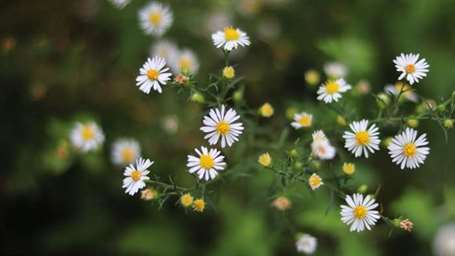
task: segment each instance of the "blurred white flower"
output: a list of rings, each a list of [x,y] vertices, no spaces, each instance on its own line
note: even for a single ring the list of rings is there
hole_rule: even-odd
[[[402,54],[396,57],[393,61],[395,65],[397,71],[401,73],[398,79],[400,80],[404,78],[412,85],[419,82],[420,79],[424,78],[429,70],[429,65],[424,58],[419,60],[419,54]]]
[[[337,80],[330,80],[328,81],[324,84],[320,86],[317,92],[318,96],[317,99],[326,103],[332,103],[333,101],[336,102],[342,97],[342,93],[343,93],[351,89],[350,85],[346,83],[344,79],[339,79]]]
[[[154,162],[148,159],[138,158],[135,165],[131,164],[125,168],[124,174],[125,178],[123,180],[123,187],[126,193],[130,195],[134,195],[136,193],[141,189],[146,186],[145,181],[151,179],[147,175],[151,172],[147,170]]]
[[[177,116],[173,115],[169,115],[169,116],[164,117],[162,121],[162,125],[165,131],[169,133],[170,134],[174,134],[177,132],[179,124]]]
[[[188,49],[185,49],[178,52],[177,57],[173,59],[173,60],[170,64],[174,72],[179,74],[183,73],[184,74],[196,74],[199,68],[199,62],[194,52]]]
[[[174,42],[164,39],[165,40],[160,40],[155,43],[151,46],[150,53],[150,57],[157,56],[165,59],[167,63],[173,63],[177,57],[178,55],[178,48],[176,44]]]
[[[120,9],[124,8],[127,4],[129,4],[131,0],[109,0],[113,5]]]
[[[406,130],[399,134],[394,137],[388,146],[389,154],[391,157],[393,162],[400,166],[401,169],[408,168],[412,169],[417,168],[423,163],[430,151],[430,148],[425,146],[429,144],[426,137],[425,133],[417,138],[417,131],[411,128],[406,128]]]
[[[455,223],[449,223],[439,228],[434,238],[433,245],[433,249],[436,256],[455,256]]]
[[[312,125],[313,119],[313,115],[310,114],[305,112],[300,112],[302,113],[296,113],[294,116],[294,120],[295,121],[291,122],[291,126],[295,128],[296,129],[311,127]]]
[[[139,142],[133,139],[128,139],[122,138],[124,139],[119,139],[114,142],[112,146],[112,150],[111,154],[112,162],[117,165],[126,165],[134,163],[135,160],[139,157],[140,157],[140,147]]]
[[[92,150],[96,150],[104,141],[104,135],[102,130],[98,126],[95,122],[79,123],[78,121],[73,128],[70,134],[70,139],[73,146],[79,150],[83,152],[87,152]]]
[[[214,45],[218,48],[223,47],[225,51],[230,51],[234,49],[236,49],[240,46],[244,47],[250,45],[250,41],[248,35],[244,32],[237,28],[235,28],[231,26],[227,27],[225,27],[223,31],[217,31],[216,33],[212,34],[212,38]]]
[[[373,153],[379,149],[380,142],[378,129],[374,123],[368,129],[368,120],[364,119],[360,121],[355,121],[350,124],[351,131],[345,131],[343,137],[345,140],[345,147],[357,157],[361,157],[363,154],[367,159],[369,156],[369,152]]]
[[[322,160],[329,160],[334,158],[336,153],[336,149],[332,146],[322,130],[315,131],[312,135],[313,140],[311,146],[313,155],[314,155]]]
[[[375,225],[377,221],[380,217],[379,212],[375,210],[378,206],[374,198],[369,195],[365,197],[361,194],[354,194],[351,196],[346,194],[345,200],[348,205],[341,205],[341,218],[342,222],[350,226],[350,231],[355,231],[359,232],[364,230],[365,228],[369,230]]]
[[[140,24],[142,28],[145,32],[147,34],[153,35],[158,37],[164,34],[170,27],[173,21],[173,15],[168,5],[164,5],[164,4],[154,1],[147,5],[139,11],[139,16]]]
[[[161,85],[165,85],[168,80],[170,80],[171,73],[167,72],[170,69],[167,67],[165,67],[166,63],[165,59],[160,57],[153,57],[153,59],[148,58],[147,60],[140,69],[140,73],[136,79],[136,86],[138,86],[140,90],[147,94],[149,94],[152,89],[160,93],[162,92]]]
[[[212,148],[213,149],[208,149],[202,146],[199,151],[197,148],[195,150],[198,156],[188,155],[187,166],[189,169],[189,173],[196,173],[201,180],[204,179],[207,181],[215,178],[218,174],[218,172],[224,170],[226,163],[223,161],[224,157],[219,150]]]
[[[220,10],[222,11],[218,11],[210,12],[206,18],[206,21],[207,31],[211,32],[221,30],[226,27],[228,27],[231,23],[232,25],[232,19],[230,15],[225,11],[227,10]]]
[[[332,79],[346,78],[344,77],[346,77],[348,73],[348,69],[347,68],[344,64],[337,62],[328,62],[330,63],[326,63],[323,67],[323,69],[326,75]]]
[[[397,82],[395,85],[389,84],[385,86],[385,92],[392,95],[397,96],[401,93],[401,97],[402,96],[406,99],[413,102],[417,102],[418,100],[418,96],[413,90],[410,86],[401,82]]]
[[[203,138],[208,139],[209,144],[212,145],[216,144],[220,139],[221,143],[221,147],[231,146],[235,141],[238,141],[238,136],[240,136],[244,129],[242,122],[236,122],[240,117],[234,109],[230,108],[226,111],[224,105],[222,105],[221,108],[210,109],[208,115],[204,116],[203,125],[200,130],[208,134]]]
[[[314,237],[308,234],[301,234],[298,238],[295,245],[296,245],[296,248],[299,253],[312,254],[316,251],[317,245],[317,239]]]

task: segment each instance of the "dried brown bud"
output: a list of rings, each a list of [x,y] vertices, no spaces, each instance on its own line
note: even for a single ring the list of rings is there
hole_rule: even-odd
[[[178,74],[175,78],[175,82],[180,85],[184,86],[187,85],[188,81],[189,81],[189,77],[182,74]]]
[[[408,219],[404,219],[406,220],[402,220],[399,225],[401,229],[406,230],[404,231],[412,232],[413,226],[415,224]]]
[[[281,197],[278,197],[273,201],[271,205],[275,208],[281,211],[284,211],[289,209],[290,207],[291,209],[291,203],[289,199],[283,196],[279,196]]]

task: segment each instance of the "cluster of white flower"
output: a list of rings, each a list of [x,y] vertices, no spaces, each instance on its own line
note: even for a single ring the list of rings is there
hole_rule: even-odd
[[[199,69],[199,63],[198,59],[196,55],[192,50],[188,49],[179,49],[175,43],[171,41],[167,40],[161,40],[152,45],[151,50],[151,56],[157,56],[165,59],[175,74],[196,74]]]

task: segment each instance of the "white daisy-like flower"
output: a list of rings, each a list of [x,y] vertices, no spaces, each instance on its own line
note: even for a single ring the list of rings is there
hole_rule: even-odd
[[[444,224],[446,225],[439,227],[434,237],[433,244],[433,250],[435,255],[438,256],[454,256],[455,254],[455,223],[451,222],[453,223]]]
[[[117,165],[126,165],[134,163],[137,158],[140,157],[140,147],[139,142],[133,139],[118,139],[113,143],[111,155],[112,159],[112,162]]]
[[[296,246],[296,248],[299,253],[312,254],[316,251],[317,245],[317,239],[314,237],[308,234],[301,234],[298,238],[295,244]]]
[[[207,133],[204,138],[207,139],[210,145],[215,145],[220,139],[222,148],[229,146],[229,147],[236,141],[238,141],[238,137],[243,133],[244,128],[242,122],[236,122],[240,117],[234,109],[230,108],[226,111],[224,104],[220,108],[210,109],[208,115],[204,116],[203,125],[200,129],[205,133]]]
[[[313,117],[314,116],[310,114],[305,112],[301,112],[294,115],[294,121],[290,125],[296,129],[311,127],[312,125]]]
[[[424,58],[419,60],[419,54],[402,54],[396,57],[393,61],[395,65],[397,71],[401,73],[398,79],[400,80],[404,78],[411,84],[418,83],[420,79],[425,78],[429,69],[429,65]]]
[[[179,52],[177,45],[173,42],[165,39],[161,40],[160,40],[152,45],[150,49],[150,56],[157,56],[165,59],[167,63],[173,63],[178,56]]]
[[[202,146],[200,149],[195,149],[198,156],[188,155],[187,166],[189,169],[189,173],[196,173],[201,180],[205,179],[207,181],[215,178],[218,174],[218,172],[224,170],[227,164],[223,161],[224,157],[219,150],[213,148],[211,149]]]
[[[411,128],[406,128],[406,130],[399,134],[394,137],[388,147],[389,153],[391,157],[393,162],[400,166],[401,169],[408,168],[412,169],[417,168],[423,163],[430,151],[430,147],[426,147],[429,143],[427,140],[425,133],[421,135],[417,138],[417,131]]]
[[[192,74],[198,73],[197,72],[199,68],[199,62],[194,52],[188,49],[183,49],[185,50],[180,51],[177,56],[170,64],[172,68],[175,73]]]
[[[417,102],[418,100],[418,96],[410,86],[402,82],[398,82],[394,85],[390,84],[386,85],[384,89],[386,93],[396,96],[400,95],[400,91],[401,92],[401,96],[408,100],[413,102]]]
[[[323,69],[326,75],[331,78],[334,79],[343,78],[347,76],[348,70],[346,66],[342,63],[336,62],[331,62],[324,64]]]
[[[168,30],[171,25],[173,21],[173,15],[168,5],[165,5],[161,3],[153,1],[147,5],[139,11],[139,16],[140,24],[142,28],[146,34],[150,34],[156,36],[160,36],[164,34]]]
[[[344,79],[338,79],[336,80],[330,80],[320,86],[317,92],[318,96],[317,99],[326,103],[336,102],[342,97],[342,93],[343,93],[351,89],[350,85],[346,83]]]
[[[70,139],[74,147],[83,152],[87,152],[92,150],[96,150],[104,141],[105,137],[103,132],[95,122],[79,123],[78,121],[73,128],[70,134]]]
[[[161,85],[165,85],[168,80],[169,82],[171,74],[170,72],[166,72],[170,69],[166,67],[166,63],[165,59],[160,57],[155,57],[152,59],[148,58],[139,71],[140,72],[136,79],[136,86],[138,86],[140,90],[147,94],[149,94],[152,89],[160,93],[162,93]]]
[[[129,4],[131,0],[110,0],[111,3],[115,6],[120,9],[124,8],[127,4]]]
[[[334,158],[336,154],[336,149],[330,143],[326,136],[322,130],[318,130],[312,134],[313,140],[313,141],[311,145],[313,155],[314,155],[322,160],[329,160]]]
[[[375,225],[377,221],[380,217],[379,212],[375,210],[378,206],[374,198],[369,195],[365,197],[361,194],[354,194],[351,196],[346,194],[345,200],[348,205],[341,205],[341,218],[342,222],[350,226],[350,231],[355,231],[359,232],[365,229],[371,230],[371,227]]]
[[[213,34],[212,35],[212,39],[214,44],[217,48],[224,47],[225,51],[230,51],[234,49],[236,49],[240,46],[244,47],[250,45],[250,41],[248,35],[244,32],[237,28],[235,28],[231,26],[227,27],[225,27],[223,31],[218,31]]]
[[[130,194],[128,195],[133,195],[146,186],[145,181],[151,179],[147,175],[151,172],[147,170],[154,162],[148,159],[138,158],[135,165],[131,164],[125,168],[124,174],[125,178],[123,180],[123,188],[125,188],[125,193]]]
[[[345,131],[343,137],[345,140],[345,147],[355,155],[355,157],[360,157],[363,155],[367,158],[369,157],[369,153],[373,153],[379,149],[380,140],[379,137],[379,130],[375,124],[368,127],[369,120],[364,119],[360,121],[355,121],[350,124],[351,131]]]

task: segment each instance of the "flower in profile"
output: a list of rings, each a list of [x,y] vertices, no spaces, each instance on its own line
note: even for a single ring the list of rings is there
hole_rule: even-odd
[[[153,59],[148,58],[147,60],[140,69],[140,73],[136,79],[136,86],[138,86],[140,90],[147,94],[149,94],[152,89],[160,93],[162,93],[161,85],[165,85],[170,79],[171,73],[166,71],[170,70],[166,65],[165,59],[160,57],[153,57]]]
[[[305,128],[311,127],[312,125],[313,119],[313,115],[305,112],[300,112],[302,113],[296,113],[294,116],[294,121],[290,125],[296,129]]]
[[[229,80],[234,78],[235,76],[235,69],[231,66],[227,66],[223,68],[222,74],[224,78],[229,79]]]
[[[180,74],[196,74],[199,68],[199,62],[194,52],[188,49],[183,49],[185,50],[180,51],[177,56],[174,60],[169,62],[174,72]]]
[[[229,27],[225,27],[223,31],[218,31],[213,34],[212,33],[212,38],[214,45],[218,48],[222,47],[227,51],[232,51],[230,50],[236,49],[240,46],[244,47],[250,45],[250,41],[248,35],[244,32],[237,28],[231,27],[233,26],[227,26]]]
[[[433,245],[433,249],[436,256],[451,256],[455,255],[455,223],[450,223],[440,227],[437,231],[434,238]]]
[[[151,172],[147,170],[154,162],[148,159],[138,158],[135,165],[131,164],[125,168],[124,174],[125,178],[123,180],[123,188],[125,188],[125,193],[130,194],[128,195],[133,195],[138,192],[138,190],[146,186],[145,181],[151,179],[147,175]]]
[[[267,152],[262,154],[258,157],[258,163],[263,166],[266,167],[270,166],[272,162],[272,159],[269,153]]]
[[[300,234],[296,242],[296,248],[299,253],[312,254],[316,251],[317,245],[317,239],[314,237],[308,234]]]
[[[312,190],[316,190],[317,189],[322,185],[324,184],[321,177],[315,173],[314,173],[309,177],[308,182],[308,183]]]
[[[179,52],[177,45],[174,42],[164,39],[158,41],[152,45],[150,51],[150,57],[157,56],[165,59],[167,63],[171,63],[175,62],[175,61],[178,56]]]
[[[185,208],[190,207],[193,203],[194,199],[192,195],[190,193],[187,193],[183,194],[180,198],[180,202]]]
[[[199,179],[204,179],[207,181],[215,178],[218,174],[218,172],[224,170],[226,163],[223,161],[224,157],[219,150],[215,149],[208,149],[202,146],[200,150],[196,148],[195,150],[198,156],[188,155],[187,158],[187,166],[189,169],[189,173],[196,173]]]
[[[117,165],[127,165],[133,163],[140,155],[140,146],[138,142],[136,140],[132,139],[118,139],[113,143],[112,150],[111,154],[112,162]]]
[[[356,169],[356,167],[354,163],[343,163],[342,169],[344,174],[349,175],[349,176],[354,174]]]
[[[169,6],[154,1],[147,5],[139,11],[139,16],[140,24],[145,33],[155,36],[160,36],[164,34],[170,27],[173,21],[173,15],[169,7]]]
[[[158,193],[155,189],[152,188],[148,188],[141,191],[141,199],[147,201],[149,201],[155,199],[157,197]]]
[[[327,76],[333,79],[345,78],[347,76],[348,70],[346,66],[342,63],[338,62],[329,62],[324,65],[323,68],[324,71]]]
[[[200,213],[204,211],[206,203],[205,203],[204,199],[200,198],[193,201],[193,209],[195,212],[199,212]]]
[[[99,127],[95,122],[89,122],[83,123],[77,122],[71,131],[70,135],[70,139],[73,146],[79,150],[83,152],[88,152],[92,150],[96,150],[104,141],[104,135],[102,131]]]
[[[351,196],[346,194],[345,200],[348,205],[341,205],[341,218],[342,222],[350,226],[350,231],[355,231],[359,232],[364,230],[365,228],[369,230],[375,225],[377,221],[380,217],[379,212],[375,210],[378,206],[378,203],[376,203],[375,199],[368,195],[364,198],[363,194],[354,194]]]
[[[346,83],[344,79],[339,79],[337,80],[328,80],[327,82],[320,86],[317,92],[318,96],[317,99],[326,103],[329,103],[336,102],[342,97],[342,93],[343,93],[351,89],[350,85]]]
[[[263,117],[269,118],[269,117],[273,116],[274,113],[274,109],[270,103],[266,102],[259,108],[259,114]]]
[[[401,73],[398,79],[400,80],[404,78],[412,85],[419,82],[420,79],[426,77],[428,71],[429,65],[424,58],[419,60],[419,54],[405,54],[401,53],[401,55],[396,57],[393,61],[395,65],[397,71]]]
[[[369,153],[373,153],[379,149],[380,142],[378,129],[374,123],[369,128],[368,125],[369,121],[364,119],[360,121],[355,121],[350,124],[351,131],[345,131],[343,137],[345,140],[345,147],[355,155],[355,157],[360,157],[363,155],[367,158],[369,157]]]
[[[110,0],[111,3],[116,7],[120,9],[124,8],[127,4],[129,4],[131,0]]]
[[[401,221],[400,220],[399,227],[402,229],[408,232],[412,232],[413,226],[414,226],[413,222],[412,222],[408,219],[406,219]]]
[[[282,196],[280,196],[278,197],[272,201],[271,206],[277,209],[277,210],[284,211],[290,209],[292,205],[291,201],[286,197]]]
[[[234,109],[230,108],[226,111],[225,106],[223,105],[219,108],[210,109],[208,115],[204,116],[203,125],[200,129],[205,133],[207,133],[204,138],[207,139],[210,145],[216,145],[220,139],[222,149],[227,146],[231,147],[235,141],[238,141],[238,137],[243,133],[244,128],[242,122],[236,122],[240,117]]]
[[[336,153],[336,149],[332,146],[326,136],[322,130],[315,131],[312,135],[313,140],[311,146],[312,150],[312,154],[319,158],[323,160],[329,160],[334,158]]]
[[[390,84],[386,85],[384,89],[386,93],[396,96],[400,95],[401,93],[400,100],[402,96],[403,97],[408,100],[413,102],[417,102],[418,100],[418,96],[413,90],[410,86],[402,82],[398,82],[393,85]]]
[[[389,153],[391,157],[393,162],[400,166],[401,169],[408,168],[412,169],[417,168],[423,163],[429,153],[430,148],[425,146],[429,144],[426,137],[425,133],[421,135],[417,138],[417,131],[411,128],[406,128],[406,130],[399,134],[394,137],[388,147]]]

